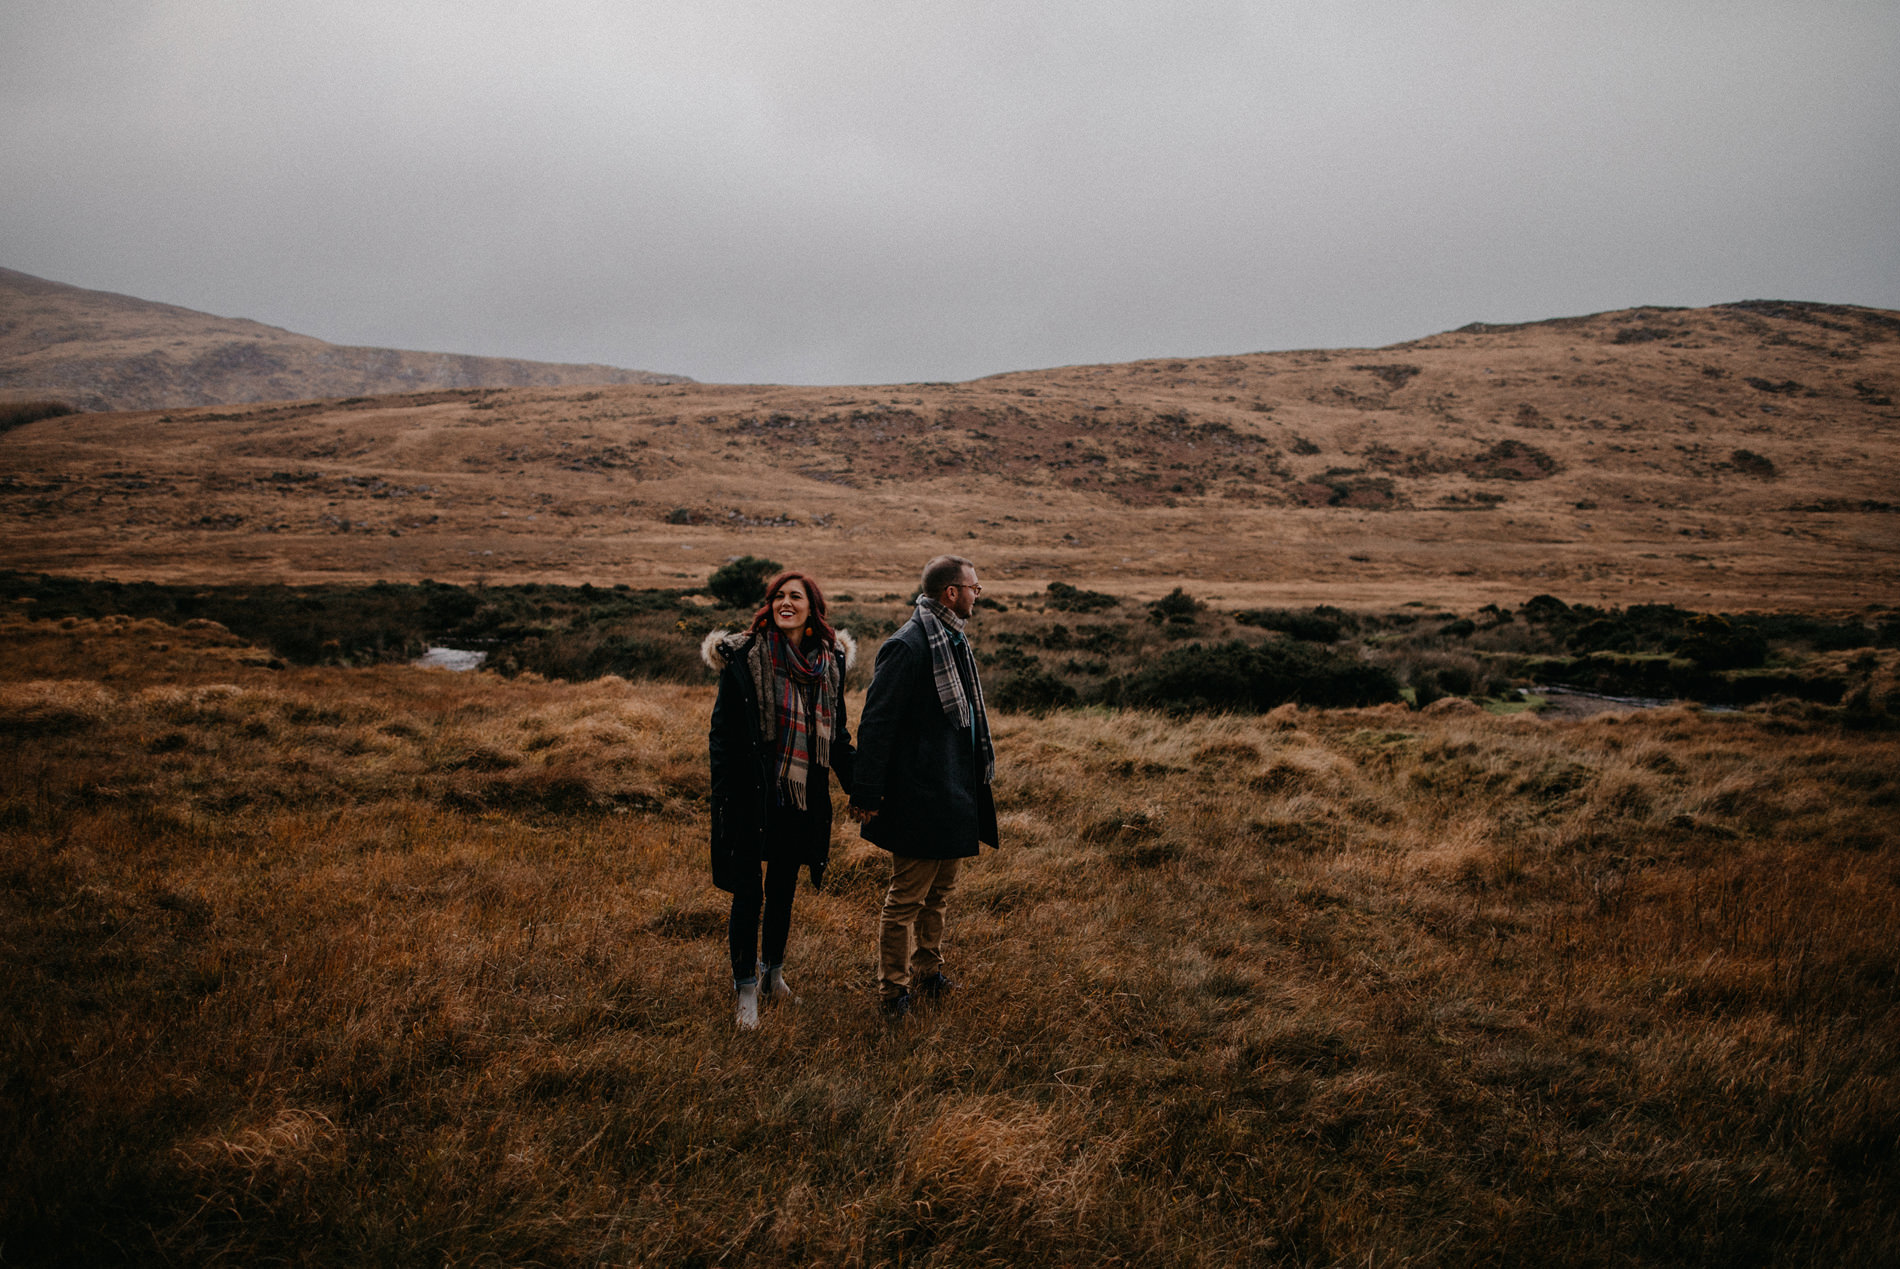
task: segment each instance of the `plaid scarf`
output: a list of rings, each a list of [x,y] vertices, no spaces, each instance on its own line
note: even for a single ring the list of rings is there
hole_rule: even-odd
[[[788,802],[803,810],[806,806],[811,767],[828,768],[834,723],[834,703],[842,691],[842,675],[829,646],[821,641],[808,657],[775,627],[769,627],[752,640],[746,659],[758,696],[760,737],[776,747],[775,771],[780,806]]]
[[[946,715],[960,727],[970,729],[982,783],[991,784],[994,774],[994,754],[982,690],[973,655],[963,634],[964,622],[932,597],[919,596],[914,617],[925,633],[932,660],[933,673],[938,696]],[[961,648],[969,676],[970,692],[966,693],[956,662],[956,646]]]

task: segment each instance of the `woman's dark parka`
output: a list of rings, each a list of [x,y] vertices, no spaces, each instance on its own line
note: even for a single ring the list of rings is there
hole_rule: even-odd
[[[809,867],[814,887],[821,886],[829,856],[831,819],[828,775],[822,767],[811,770],[811,814],[799,817],[805,831],[790,839],[767,834],[766,827],[775,778],[776,755],[760,737],[758,692],[744,654],[755,634],[715,631],[702,642],[702,659],[721,674],[709,732],[711,779],[711,866],[714,885],[729,893],[748,872],[755,879],[760,861],[786,862]],[[834,691],[835,728],[830,747],[832,767],[847,794],[852,788],[854,755],[842,689],[843,677],[855,660],[856,645],[848,631],[839,630],[835,662],[838,668],[821,690]]]

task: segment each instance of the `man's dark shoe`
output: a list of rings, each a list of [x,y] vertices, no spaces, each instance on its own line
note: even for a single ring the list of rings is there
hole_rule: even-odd
[[[909,990],[904,990],[893,996],[885,997],[881,1004],[881,1011],[886,1018],[893,1020],[901,1019],[909,1013],[911,1006],[911,996]]]
[[[957,989],[957,984],[940,972],[935,972],[922,978],[915,985],[915,990],[927,998],[934,1000],[940,999]]]

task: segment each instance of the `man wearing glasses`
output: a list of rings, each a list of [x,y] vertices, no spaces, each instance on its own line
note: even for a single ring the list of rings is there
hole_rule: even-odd
[[[977,666],[964,631],[982,589],[972,561],[944,554],[926,565],[914,614],[880,649],[859,725],[856,769],[850,811],[867,840],[893,854],[893,873],[880,918],[879,965],[881,1008],[892,1019],[908,1014],[914,996],[938,999],[956,987],[942,972],[942,937],[947,897],[955,885],[962,860],[978,855],[980,842],[997,846],[998,833],[993,795],[994,755]]]

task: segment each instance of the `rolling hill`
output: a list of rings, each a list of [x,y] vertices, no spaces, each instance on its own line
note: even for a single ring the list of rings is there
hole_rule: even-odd
[[[547,580],[681,586],[740,553],[805,564],[845,588],[900,592],[928,554],[958,548],[977,559],[997,594],[1038,592],[1053,579],[1149,598],[1180,584],[1221,602],[1473,605],[1549,592],[1595,603],[1679,602],[1694,608],[1859,608],[1900,598],[1900,408],[1900,314],[1812,303],[1753,301],[1689,310],[1639,309],[1510,326],[1479,324],[1382,349],[1292,351],[1047,369],[957,383],[822,388],[668,383],[431,391],[357,399],[90,415],[37,421],[0,437],[0,566],[121,578]]]
[[[248,320],[223,318],[178,307],[54,282],[0,268],[0,400],[55,399],[88,411],[204,406],[313,397],[340,397],[451,388],[682,382],[681,377],[595,365],[567,365],[498,358],[337,345]]]

